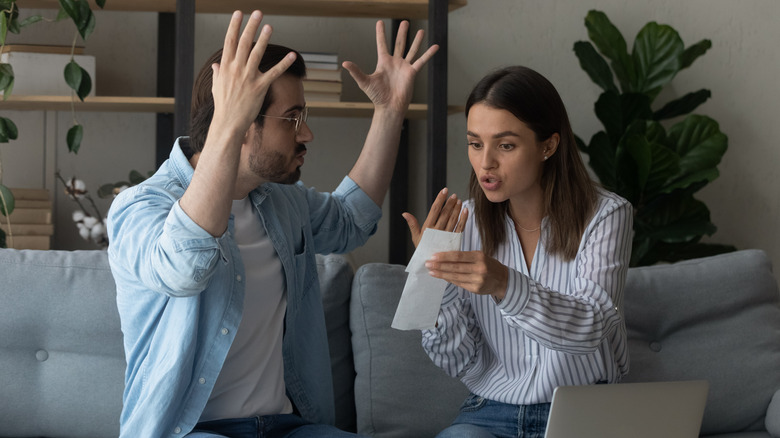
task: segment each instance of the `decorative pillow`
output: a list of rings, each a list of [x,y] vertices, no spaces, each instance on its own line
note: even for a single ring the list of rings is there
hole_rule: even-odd
[[[780,389],[774,395],[772,400],[767,410],[766,417],[765,425],[768,432],[775,438],[780,438]]]
[[[344,256],[332,254],[325,256],[317,255],[317,265],[330,352],[332,377],[333,381],[336,415],[335,425],[343,430],[354,432],[356,428],[355,421],[355,408],[353,391],[355,374],[352,355],[351,335],[349,324],[349,304],[353,274],[353,269]]]
[[[399,331],[390,327],[407,275],[402,265],[368,264],[358,269],[353,282],[350,322],[356,374],[355,385],[355,396],[358,432],[378,438],[432,437],[451,423],[469,392],[459,380],[450,377],[432,363],[422,348],[420,331]]]
[[[629,269],[625,288],[624,311],[627,326],[630,356],[630,372],[625,381],[709,380],[710,388],[701,430],[703,436],[750,431],[764,431],[766,410],[770,400],[780,386],[780,295],[767,254],[758,250],[744,250],[712,257],[690,260],[679,263]]]

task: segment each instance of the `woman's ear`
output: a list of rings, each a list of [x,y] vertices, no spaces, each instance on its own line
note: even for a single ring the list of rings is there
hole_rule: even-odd
[[[546,160],[550,157],[556,153],[560,140],[560,135],[557,133],[553,133],[548,139],[544,141],[543,152],[543,159]]]

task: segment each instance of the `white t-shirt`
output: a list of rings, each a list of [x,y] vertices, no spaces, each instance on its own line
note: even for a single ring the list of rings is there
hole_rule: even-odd
[[[199,421],[293,413],[292,405],[285,392],[284,369],[282,351],[284,319],[287,304],[285,282],[281,263],[263,225],[259,219],[250,200],[245,198],[233,202],[232,211],[234,218],[234,237],[238,245],[245,268],[245,294],[242,320],[204,411]]]

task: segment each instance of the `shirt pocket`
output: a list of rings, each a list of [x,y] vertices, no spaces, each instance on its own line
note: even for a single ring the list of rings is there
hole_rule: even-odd
[[[307,233],[305,228],[302,227],[299,245],[296,245],[293,261],[295,272],[295,280],[297,285],[299,285],[299,291],[302,297],[312,288],[313,284],[318,278],[316,263],[312,245],[310,241],[311,233]]]

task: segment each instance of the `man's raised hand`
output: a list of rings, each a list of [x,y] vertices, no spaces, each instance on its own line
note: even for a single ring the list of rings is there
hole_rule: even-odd
[[[243,31],[239,36],[243,15],[240,11],[234,11],[225,38],[221,62],[212,66],[213,73],[212,92],[214,99],[214,123],[224,123],[233,124],[236,129],[243,134],[257,117],[266,94],[272,82],[284,73],[296,59],[293,51],[281,61],[265,73],[259,71],[259,65],[272,33],[272,28],[268,25],[264,25],[255,44],[253,42],[261,23],[262,13],[256,10],[251,14]]]

